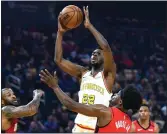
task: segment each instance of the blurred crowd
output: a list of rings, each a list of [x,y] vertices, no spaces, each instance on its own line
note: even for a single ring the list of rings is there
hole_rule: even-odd
[[[52,30],[48,30],[47,27],[42,30],[35,27],[23,28],[6,25],[2,27],[2,49],[1,53],[2,57],[2,88],[7,87],[12,87],[16,93],[16,94],[22,105],[28,103],[32,98],[32,93],[35,88],[40,88],[45,91],[45,95],[42,100],[38,114],[32,117],[24,118],[20,119],[19,124],[18,132],[27,132],[31,133],[38,132],[59,132],[63,133],[72,131],[76,114],[67,110],[64,106],[61,105],[53,91],[41,82],[38,75],[40,71],[45,68],[52,72],[56,70],[59,80],[59,84],[63,91],[64,91],[72,98],[78,102],[78,92],[80,88],[76,79],[61,71],[54,62],[54,50],[56,35],[56,29]],[[152,21],[141,21],[136,19],[120,18],[114,19],[108,16],[104,18],[104,21],[93,21],[93,23],[97,29],[101,32],[111,45],[111,47],[117,67],[117,71],[115,88],[120,85],[122,88],[131,83],[135,84],[137,88],[142,94],[144,102],[150,104],[151,114],[151,119],[157,122],[162,132],[167,132],[167,85],[167,75],[166,68],[167,62],[165,59],[165,48],[166,36],[163,28],[157,28],[160,22]],[[65,34],[63,44],[64,58],[84,66],[89,66],[91,52],[98,46],[92,35],[81,25],[80,27]],[[137,118],[137,115],[133,115],[133,119]]]

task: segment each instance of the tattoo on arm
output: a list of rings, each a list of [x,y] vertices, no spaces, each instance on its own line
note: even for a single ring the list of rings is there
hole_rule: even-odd
[[[17,107],[11,106],[6,106],[2,108],[2,113],[8,118],[18,118],[32,116],[38,111],[38,109],[40,102],[40,98],[42,97],[35,97],[33,100],[26,105]]]

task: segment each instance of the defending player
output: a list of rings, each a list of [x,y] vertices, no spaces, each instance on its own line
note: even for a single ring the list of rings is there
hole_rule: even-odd
[[[159,128],[157,124],[154,122],[150,120],[150,113],[149,106],[145,104],[142,104],[139,110],[139,119],[134,121],[133,120],[131,132],[140,133],[157,133],[159,132]]]
[[[91,23],[89,19],[89,16],[88,5],[87,8],[84,7],[85,21],[84,25],[93,35],[99,45],[100,49],[95,49],[92,54],[91,59],[91,69],[89,70],[86,68],[82,66],[77,65],[67,60],[63,59],[63,54],[62,45],[63,35],[66,31],[67,30],[63,29],[59,21],[58,22],[58,29],[56,42],[55,49],[55,59],[54,59],[56,63],[63,71],[76,78],[77,78],[80,83],[80,90],[78,94],[79,96],[79,103],[88,104],[88,105],[97,104],[102,104],[106,106],[109,106],[109,101],[111,97],[112,93],[112,89],[114,82],[116,74],[116,65],[114,61],[111,49],[107,41],[95,28]],[[96,117],[92,117],[83,115],[82,114],[78,114],[75,120],[75,124],[74,128],[75,132],[82,132],[80,131],[89,132],[94,132],[96,127],[97,119]]]
[[[17,130],[17,124],[18,120],[16,119],[24,117],[32,116],[38,112],[38,108],[40,103],[41,96],[45,93],[41,90],[35,90],[33,91],[34,95],[33,100],[26,105],[21,106],[17,106],[18,104],[17,98],[12,90],[13,89],[8,88],[4,88],[3,90],[2,88],[2,99],[1,103],[2,121],[2,133],[15,133]]]
[[[47,70],[42,70],[40,74],[41,80],[43,82],[53,89],[58,98],[64,106],[65,106],[70,110],[84,115],[93,117],[97,117],[98,119],[97,125],[99,128],[98,132],[101,133],[118,132],[129,132],[131,128],[132,123],[130,118],[126,112],[130,109],[134,111],[138,110],[139,109],[142,102],[142,98],[140,94],[136,89],[136,88],[131,85],[127,86],[127,87],[120,91],[111,98],[111,103],[113,103],[117,105],[114,107],[107,107],[104,105],[99,104],[91,105],[87,105],[79,103],[74,101],[59,88],[58,84],[58,80],[56,74],[54,74],[54,78]],[[84,132],[84,129],[83,131],[80,132]]]

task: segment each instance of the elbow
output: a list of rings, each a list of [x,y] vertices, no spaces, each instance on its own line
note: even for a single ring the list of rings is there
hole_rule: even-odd
[[[56,63],[56,65],[58,61],[56,57],[55,56],[54,61]]]
[[[55,64],[56,63],[60,61],[58,57],[57,57],[55,53],[54,60]]]
[[[63,60],[62,53],[60,50],[58,54],[58,52],[56,53],[55,54],[54,58],[54,62],[59,65],[62,61]]]
[[[35,112],[33,112],[28,116],[33,116],[38,112],[33,111]]]
[[[38,111],[38,108],[35,109],[33,114],[35,115]]]
[[[38,108],[36,108],[32,109],[29,113],[31,114],[28,116],[33,116],[34,115],[38,112]]]
[[[55,63],[59,65],[61,63],[61,59],[56,57],[55,56],[54,61]]]
[[[108,43],[105,43],[101,45],[103,50],[105,51],[109,51],[110,49],[110,47]]]
[[[54,62],[59,65],[61,62],[63,58],[61,58],[63,57],[55,54],[54,58]]]

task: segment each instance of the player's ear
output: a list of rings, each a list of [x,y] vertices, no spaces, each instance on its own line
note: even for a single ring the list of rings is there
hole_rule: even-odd
[[[4,100],[1,100],[1,104],[2,106],[6,104],[5,103]]]
[[[60,12],[58,16],[58,21],[60,21],[60,17],[62,16],[62,12]]]
[[[56,71],[54,73],[54,78],[57,78]]]
[[[122,104],[122,100],[120,98],[119,104],[121,105]]]

